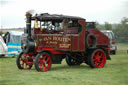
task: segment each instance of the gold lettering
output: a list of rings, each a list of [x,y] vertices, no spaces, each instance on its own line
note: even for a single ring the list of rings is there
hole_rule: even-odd
[[[52,38],[50,37],[48,37],[48,40],[52,40]]]
[[[39,39],[39,41],[42,41],[42,39]]]
[[[57,42],[50,41],[49,44],[57,44]]]
[[[43,40],[46,41],[51,41],[64,42],[70,42],[72,40],[68,37],[60,37],[52,36],[54,37],[47,36],[49,37],[44,37]]]
[[[50,37],[44,37],[43,40],[46,41],[52,40],[52,38]]]
[[[71,44],[59,44],[59,48],[69,48]]]
[[[53,37],[53,40],[57,41],[57,37]]]

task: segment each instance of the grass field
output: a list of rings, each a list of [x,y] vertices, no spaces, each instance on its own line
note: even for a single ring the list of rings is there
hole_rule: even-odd
[[[37,72],[34,67],[30,70],[19,70],[16,65],[16,58],[0,58],[0,85],[128,85],[128,55],[126,51],[127,47],[128,49],[128,44],[118,44],[118,50],[117,55],[111,55],[112,60],[108,61],[107,62],[104,68],[97,69],[93,69],[91,68],[87,65],[83,63],[82,65],[78,66],[68,67],[64,60],[61,65],[60,63],[59,65],[53,64],[51,70],[46,72]]]

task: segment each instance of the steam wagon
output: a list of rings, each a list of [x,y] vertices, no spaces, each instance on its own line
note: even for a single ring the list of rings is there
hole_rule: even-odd
[[[109,55],[110,49],[109,40],[107,36],[106,36],[94,27],[94,23],[92,23],[86,22],[84,18],[78,17],[61,15],[53,14],[52,15],[47,13],[37,14],[33,16],[32,15],[31,13],[26,13],[26,28],[24,29],[24,33],[22,36],[22,51],[17,58],[16,62],[19,69],[31,69],[34,64],[36,70],[44,72],[49,70],[52,64],[61,64],[61,62],[65,57],[66,63],[70,66],[79,65],[83,63],[85,63],[91,67],[92,68],[99,68],[104,67],[105,63],[106,65],[106,60],[110,60],[111,59]]]

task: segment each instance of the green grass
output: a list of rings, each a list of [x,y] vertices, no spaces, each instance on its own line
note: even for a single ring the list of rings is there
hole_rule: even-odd
[[[53,64],[51,70],[46,72],[37,72],[34,67],[30,70],[19,70],[16,65],[16,58],[0,58],[0,85],[128,85],[128,55],[126,51],[126,50],[128,46],[127,44],[118,44],[118,50],[117,55],[111,55],[112,60],[108,60],[104,68],[97,69],[93,69],[91,68],[87,65],[83,63],[82,65],[78,66],[69,67],[65,62],[65,59],[61,64],[55,65],[57,64]]]

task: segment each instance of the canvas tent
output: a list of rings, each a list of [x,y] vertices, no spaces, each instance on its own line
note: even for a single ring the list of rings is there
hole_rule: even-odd
[[[24,32],[16,31],[9,31],[5,34],[4,39],[4,40],[6,44],[8,47],[8,54],[7,52],[8,56],[18,56],[19,52],[21,52],[21,36],[23,33]]]

